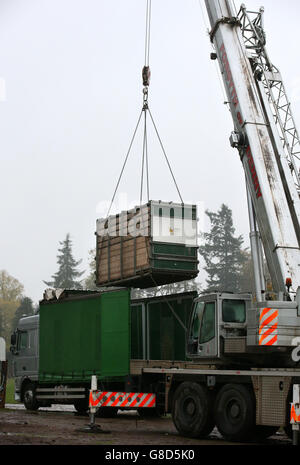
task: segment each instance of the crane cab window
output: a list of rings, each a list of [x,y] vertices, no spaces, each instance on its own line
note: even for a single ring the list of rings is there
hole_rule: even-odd
[[[193,318],[191,332],[192,333],[191,335],[193,339],[199,339],[199,335],[200,325],[202,318],[204,307],[205,304],[202,302],[197,302],[195,306],[193,314]]]
[[[245,301],[239,300],[223,300],[222,307],[222,318],[224,323],[245,323],[246,321],[246,308]]]
[[[201,326],[199,343],[204,344],[214,339],[215,335],[215,304],[216,303],[212,302],[210,303],[206,303],[204,309]]]
[[[191,335],[194,340],[199,340],[199,343],[203,344],[212,340],[215,336],[215,302],[210,302],[206,303],[202,302],[197,302],[194,309],[193,316],[191,331]]]

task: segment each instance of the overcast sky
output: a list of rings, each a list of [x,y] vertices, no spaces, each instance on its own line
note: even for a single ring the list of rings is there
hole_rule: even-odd
[[[104,214],[113,193],[142,105],[141,71],[144,64],[144,48],[146,0],[0,0],[0,159],[1,163],[0,204],[0,269],[5,269],[24,285],[26,294],[37,303],[45,287],[42,280],[48,280],[57,270],[56,256],[59,243],[69,232],[72,236],[75,259],[83,259],[81,270],[88,270],[88,252],[95,244],[96,219]],[[207,33],[208,22],[201,10],[205,11],[204,0],[152,0],[152,19],[150,63],[152,74],[149,99],[150,107],[185,202],[199,203],[203,208],[215,211],[225,202],[232,210],[237,234],[242,234],[248,246],[248,218],[243,171],[237,152],[231,149],[228,139],[232,128],[232,121],[224,100],[216,63],[209,60],[211,48]],[[281,70],[291,100],[296,121],[300,124],[299,0],[264,0],[268,49],[272,60]],[[150,196],[152,200],[179,201],[178,197],[158,143],[150,126],[149,138]],[[137,137],[119,191],[115,208],[126,198],[129,204],[138,203],[142,144],[142,132]],[[259,9],[261,2],[248,0],[248,9]]]

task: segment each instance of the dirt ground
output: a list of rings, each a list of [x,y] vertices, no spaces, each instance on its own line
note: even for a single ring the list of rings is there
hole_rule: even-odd
[[[65,412],[45,410],[32,413],[22,409],[7,408],[0,411],[0,445],[100,445],[107,446],[126,445],[155,446],[153,445],[174,446],[226,445],[216,429],[207,440],[195,440],[179,436],[170,418],[142,419],[133,412],[127,414],[121,413],[115,418],[111,419],[97,418],[95,422],[102,430],[102,434],[89,432],[87,427],[91,421],[88,416],[80,416],[71,411]],[[291,441],[284,435],[278,434],[265,441],[265,445],[291,445]]]

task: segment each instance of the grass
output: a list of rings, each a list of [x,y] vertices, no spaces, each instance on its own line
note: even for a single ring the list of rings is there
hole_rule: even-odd
[[[18,403],[14,400],[14,380],[13,378],[9,378],[7,381],[6,391],[6,395],[5,402],[9,404],[14,404]]]

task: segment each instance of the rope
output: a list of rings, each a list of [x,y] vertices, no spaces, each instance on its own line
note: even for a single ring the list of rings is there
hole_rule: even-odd
[[[148,92],[150,73],[149,63],[150,53],[151,22],[151,0],[147,0],[146,15],[145,51],[145,65],[143,71],[144,88],[143,91],[143,107],[141,112],[127,153],[121,171],[107,215],[109,217],[120,183],[122,177],[130,154],[131,150],[141,119],[143,112],[145,116],[144,123],[143,149],[142,158],[141,180],[140,191],[140,205],[142,205],[143,195],[144,176],[145,164],[146,164],[147,195],[148,201],[150,200],[149,175],[148,145],[147,132],[147,111],[148,111],[162,150],[169,169],[182,204],[184,203],[173,172],[165,150],[160,136],[148,105]],[[144,77],[144,70],[146,74]]]
[[[159,141],[168,166],[173,179],[175,185],[179,196],[182,204],[184,203],[180,192],[174,175],[169,161],[165,150],[161,139],[156,126],[153,118],[150,109],[148,109],[153,125]]]
[[[145,117],[144,122],[144,136],[143,145],[142,164],[141,182],[140,193],[140,205],[142,205],[143,191],[144,172],[145,158],[146,148],[145,150],[146,144],[146,112],[144,112]]]
[[[146,121],[146,111],[145,114],[145,142],[146,158],[147,182],[147,197],[149,202],[150,200],[150,195],[149,178],[149,170],[148,153],[148,142],[147,138]]]
[[[147,198],[148,202],[150,200],[149,187],[149,176],[148,157],[148,153],[147,132],[147,113],[148,112],[144,111],[144,117],[145,115],[144,122],[144,134],[143,147],[142,168],[141,182],[140,195],[140,205],[142,205],[143,191],[144,170],[145,162],[146,164],[146,170],[147,190]]]
[[[180,318],[177,314],[176,312],[168,300],[165,295],[162,294],[161,296],[165,301],[167,304],[173,315],[181,326],[185,332],[186,334],[188,330],[187,328]],[[158,287],[157,283],[154,278],[152,274],[151,277],[151,278],[154,284],[154,287]]]
[[[145,66],[149,66],[150,46],[151,25],[151,0],[147,0],[146,15],[146,25],[145,44]]]
[[[108,212],[107,216],[108,218],[114,201],[115,199],[116,193],[118,189],[124,170],[127,163],[136,134],[138,129],[143,112],[143,110],[142,110],[139,117],[138,122],[135,129],[129,148],[119,177],[113,196]]]

